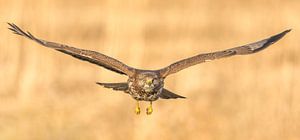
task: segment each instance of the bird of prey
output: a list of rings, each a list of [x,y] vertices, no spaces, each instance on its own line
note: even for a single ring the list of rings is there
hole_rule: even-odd
[[[101,53],[89,50],[80,49],[66,45],[58,43],[48,41],[40,39],[34,36],[29,32],[25,32],[13,23],[8,23],[10,30],[14,33],[25,37],[36,42],[41,45],[46,47],[51,48],[74,57],[97,65],[105,68],[114,72],[128,76],[127,82],[113,83],[103,83],[97,82],[97,84],[111,89],[124,92],[132,96],[137,102],[135,110],[135,114],[140,114],[140,110],[139,101],[147,101],[151,103],[146,109],[146,114],[149,115],[153,112],[152,102],[160,98],[163,99],[167,99],[186,98],[182,96],[174,93],[164,88],[164,81],[166,77],[194,65],[205,62],[227,57],[237,55],[243,55],[252,54],[260,51],[266,48],[279,40],[289,32],[292,30],[290,29],[284,31],[280,33],[259,41],[245,45],[224,50],[208,53],[199,54],[176,62],[169,65],[161,69],[155,70],[149,70],[137,69],[129,66],[111,57],[105,55]]]

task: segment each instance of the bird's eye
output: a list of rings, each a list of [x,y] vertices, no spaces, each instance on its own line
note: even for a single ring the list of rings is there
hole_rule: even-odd
[[[156,79],[153,79],[152,82],[155,86],[156,85],[160,82]]]

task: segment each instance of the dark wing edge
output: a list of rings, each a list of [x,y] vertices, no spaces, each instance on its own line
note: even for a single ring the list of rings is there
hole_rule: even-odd
[[[95,83],[106,88],[110,88],[114,90],[120,91],[124,91],[125,93],[129,93],[128,84],[126,82],[120,83],[103,83],[97,82]]]
[[[135,69],[130,67],[119,61],[115,59],[100,53],[93,51],[75,48],[76,47],[71,47],[66,45],[53,42],[46,41],[35,37],[29,32],[25,32],[16,25],[12,23],[6,23],[11,27],[7,28],[12,31],[15,34],[23,36],[40,44],[46,47],[55,49],[56,50],[72,56],[79,59],[101,66],[107,69],[115,72],[120,74],[124,74],[130,76],[134,74]]]
[[[166,67],[159,70],[158,70],[161,76],[164,77],[177,72],[184,69],[197,64],[218,59],[235,55],[243,55],[252,54],[260,51],[264,49],[273,44],[279,40],[289,32],[292,30],[290,29],[289,29],[268,38],[256,42],[241,46],[221,51],[214,52],[201,54],[188,58],[178,61]]]
[[[182,98],[186,98],[186,97],[179,95],[176,94],[164,88],[163,89],[162,91],[159,95],[159,97],[163,99],[171,99]]]

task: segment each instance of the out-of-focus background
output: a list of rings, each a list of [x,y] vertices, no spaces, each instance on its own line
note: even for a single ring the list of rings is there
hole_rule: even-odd
[[[160,139],[179,140],[183,139],[228,140],[263,140],[267,139],[278,140],[300,140],[300,48],[299,43],[300,15],[300,0],[254,0],[250,1],[232,0],[223,1],[211,0],[90,0],[83,1],[63,0],[0,0],[0,6],[0,110],[0,140],[7,140],[83,140],[130,139],[134,140],[147,139]],[[237,56],[195,66],[171,76],[166,79],[166,88],[188,98],[183,100],[160,100],[154,103],[154,113],[150,116],[145,115],[145,109],[149,103],[142,102],[142,114],[138,116],[134,115],[135,102],[130,96],[97,86],[94,82],[118,82],[127,81],[125,77],[88,63],[80,61],[61,53],[42,47],[35,43],[19,36],[14,35],[8,30],[6,22],[12,22],[42,39],[64,43],[81,48],[95,50],[118,59],[131,66],[146,69],[156,69],[161,68],[177,60],[201,53],[220,50],[245,44],[265,38],[292,27],[293,31],[271,47],[259,53],[247,56]]]

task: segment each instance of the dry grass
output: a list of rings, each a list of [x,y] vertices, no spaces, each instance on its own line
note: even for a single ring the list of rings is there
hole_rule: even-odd
[[[255,0],[251,1],[229,0],[225,1],[207,0],[200,1],[196,0],[133,0],[129,1],[105,0],[74,1],[68,0],[0,0],[0,18],[0,140],[11,140],[58,139],[62,140],[113,139],[162,139],[249,140],[263,140],[267,139],[278,140],[300,140],[300,67],[299,63],[300,57],[299,37],[300,21],[299,15],[300,4],[299,0]],[[154,114],[150,116],[143,114],[137,117],[133,112],[135,102],[127,95],[99,87],[93,82],[98,81],[106,82],[125,81],[127,78],[43,47],[10,33],[5,22],[13,22],[39,37],[76,46],[82,48],[95,50],[119,59],[129,65],[140,68],[151,69],[160,68],[176,60],[200,53],[242,45],[282,31],[290,27],[294,30],[282,40],[263,52],[249,56],[234,57],[200,65],[190,68],[170,77],[166,81],[166,87],[174,92],[189,97],[185,100],[161,100],[154,103]],[[143,110],[147,104],[143,104]]]

